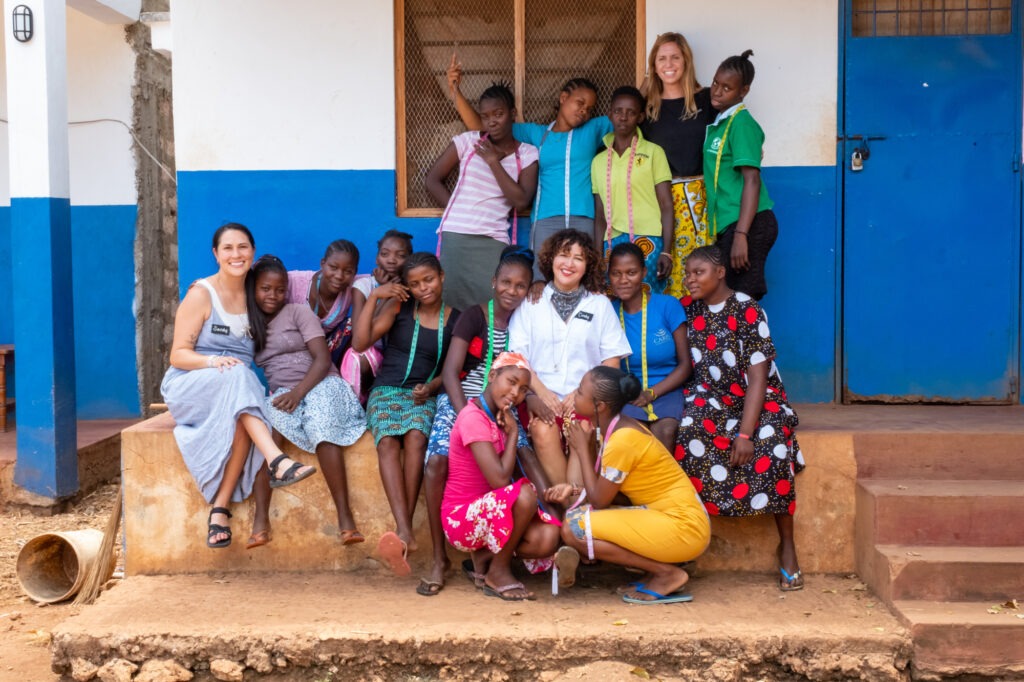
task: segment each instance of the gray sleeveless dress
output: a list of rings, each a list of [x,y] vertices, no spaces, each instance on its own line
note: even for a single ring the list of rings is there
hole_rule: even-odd
[[[246,315],[230,315],[225,312],[213,287],[205,280],[199,280],[196,285],[202,285],[209,291],[212,301],[211,312],[198,337],[195,350],[204,355],[229,355],[244,362],[222,372],[216,368],[205,368],[185,371],[172,366],[167,370],[161,385],[161,393],[175,422],[174,435],[185,463],[206,501],[211,503],[221,483],[224,469],[229,457],[238,419],[243,414],[250,414],[259,418],[271,428],[263,411],[265,389],[251,368],[254,349],[253,341],[248,333],[248,321]],[[251,449],[231,498],[235,503],[246,499],[251,493],[255,476],[265,460]]]

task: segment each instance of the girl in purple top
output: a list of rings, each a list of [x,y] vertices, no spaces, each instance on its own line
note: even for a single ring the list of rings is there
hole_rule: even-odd
[[[349,506],[343,448],[356,443],[366,430],[365,415],[349,385],[332,368],[328,347],[320,321],[305,303],[285,303],[288,291],[288,274],[282,262],[275,256],[265,255],[256,261],[247,280],[247,300],[251,330],[255,347],[255,362],[264,372],[271,391],[263,409],[274,430],[274,439],[280,446],[285,438],[303,450],[316,453],[337,511],[337,528],[342,544],[346,545],[364,542],[364,537],[357,529]],[[257,486],[253,534],[246,546],[250,549],[270,542],[269,508],[270,487]]]

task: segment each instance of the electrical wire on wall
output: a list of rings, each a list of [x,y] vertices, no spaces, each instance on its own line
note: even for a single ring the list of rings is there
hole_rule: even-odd
[[[176,185],[176,179],[174,175],[167,166],[159,161],[156,157],[141,141],[129,125],[125,122],[118,119],[106,118],[90,119],[92,120],[70,121],[69,126],[93,124],[106,122],[119,124],[124,127],[145,155],[155,163],[162,171],[170,181]],[[8,124],[8,120],[0,118],[0,123]]]

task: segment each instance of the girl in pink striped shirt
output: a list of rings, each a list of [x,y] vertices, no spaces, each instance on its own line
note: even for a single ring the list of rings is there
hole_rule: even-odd
[[[482,93],[478,104],[483,129],[457,135],[429,170],[426,179],[426,187],[433,197],[446,208],[439,227],[438,254],[446,274],[445,303],[463,311],[490,298],[490,283],[502,249],[516,239],[517,213],[529,208],[537,187],[538,151],[534,146],[516,141],[511,132],[516,113],[512,92],[505,84],[494,84]],[[460,173],[454,190],[449,192],[443,181],[457,167]],[[510,215],[512,219],[512,240],[509,236]]]

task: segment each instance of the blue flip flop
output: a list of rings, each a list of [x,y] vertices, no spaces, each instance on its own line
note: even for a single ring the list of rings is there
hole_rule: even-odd
[[[676,603],[692,602],[693,598],[690,594],[675,592],[668,595],[664,595],[648,589],[641,584],[637,584],[634,591],[654,597],[653,600],[638,599],[627,594],[622,595],[623,602],[642,605]]]

